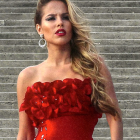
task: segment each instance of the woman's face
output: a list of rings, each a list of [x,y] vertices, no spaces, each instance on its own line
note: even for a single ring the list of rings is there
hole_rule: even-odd
[[[69,44],[70,41],[72,37],[72,26],[70,21],[69,20],[69,16],[67,7],[63,2],[59,1],[51,1],[45,5],[42,10],[43,10],[43,15],[41,23],[41,25],[36,24],[36,28],[39,34],[44,34],[44,38],[45,38],[48,44],[59,45],[64,45]]]

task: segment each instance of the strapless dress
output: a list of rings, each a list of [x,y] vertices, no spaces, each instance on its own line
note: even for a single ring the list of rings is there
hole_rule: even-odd
[[[43,82],[45,83],[37,82],[32,85],[33,86],[27,87],[27,92],[26,90],[24,101],[21,105],[19,111],[25,111],[32,122],[32,125],[38,129],[38,132],[34,139],[35,140],[93,140],[92,136],[94,129],[94,128],[98,121],[98,117],[99,118],[103,117],[101,113],[97,112],[93,105],[91,103],[91,92],[92,94],[91,79],[86,77],[83,81],[79,79],[75,79],[67,78],[62,81],[63,80],[56,80],[52,82]]]

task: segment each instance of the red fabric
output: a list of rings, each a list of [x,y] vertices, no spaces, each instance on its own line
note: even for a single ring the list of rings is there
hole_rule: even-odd
[[[78,140],[84,140],[92,140],[92,133],[97,122],[98,122],[98,118],[102,117],[102,114],[98,113],[91,104],[91,100],[90,98],[92,91],[90,78],[87,78],[83,80],[67,78],[62,81],[60,80],[56,80],[52,82],[43,82],[45,83],[38,82],[34,83],[31,87],[28,87],[25,95],[24,102],[22,103],[19,111],[25,111],[33,123],[33,126],[38,128],[39,132],[36,138],[36,140],[41,140],[41,138],[44,140],[64,140],[71,140],[69,139]],[[80,132],[83,131],[85,132]]]

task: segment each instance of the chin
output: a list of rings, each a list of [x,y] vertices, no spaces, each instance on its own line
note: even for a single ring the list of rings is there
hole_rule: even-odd
[[[67,40],[63,41],[65,40],[61,41],[59,41],[55,44],[58,46],[70,45],[70,41],[65,41]]]

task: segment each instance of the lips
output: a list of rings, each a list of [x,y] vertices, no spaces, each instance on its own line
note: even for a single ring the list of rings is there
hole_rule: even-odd
[[[63,36],[66,35],[66,31],[63,29],[58,29],[55,34],[59,36]]]

